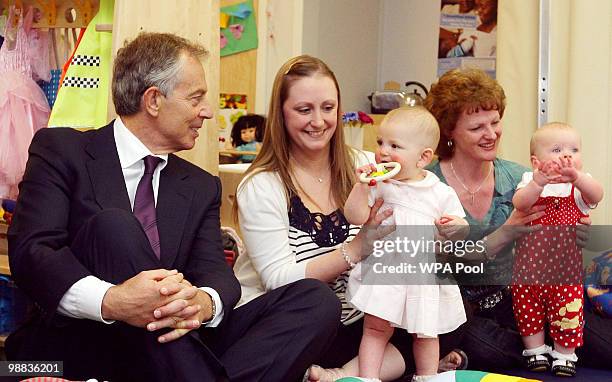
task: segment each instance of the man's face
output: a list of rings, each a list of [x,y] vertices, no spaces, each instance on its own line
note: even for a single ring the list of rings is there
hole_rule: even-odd
[[[204,120],[212,118],[212,109],[206,98],[207,92],[207,85],[203,68],[199,60],[193,57],[183,55],[181,59],[182,67],[179,71],[177,84],[173,90],[165,96],[161,96],[159,113],[158,140],[157,144],[168,152],[192,149],[199,134],[198,130],[202,127]]]

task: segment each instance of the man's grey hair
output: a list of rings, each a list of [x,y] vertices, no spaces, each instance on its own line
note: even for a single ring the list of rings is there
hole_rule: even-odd
[[[142,96],[149,87],[157,87],[163,95],[167,96],[171,94],[178,82],[180,73],[184,63],[184,57],[190,56],[198,59],[207,55],[206,49],[200,45],[192,43],[181,37],[172,34],[162,33],[141,33],[137,38],[126,44],[118,51],[113,70],[112,91],[113,100],[117,114],[121,116],[127,116],[135,114],[140,111]]]

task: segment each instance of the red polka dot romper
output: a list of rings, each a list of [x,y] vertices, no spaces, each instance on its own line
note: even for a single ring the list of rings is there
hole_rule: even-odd
[[[583,340],[582,335],[583,323],[582,250],[577,246],[575,226],[581,218],[587,216],[576,203],[575,192],[579,192],[571,184],[571,190],[567,196],[541,196],[535,205],[546,205],[545,216],[532,222],[531,225],[540,224],[544,226],[542,230],[522,236],[517,242],[513,275],[512,293],[514,314],[521,336],[533,335],[544,330],[545,321],[549,324],[549,332],[554,341],[563,346],[572,348],[582,346]]]

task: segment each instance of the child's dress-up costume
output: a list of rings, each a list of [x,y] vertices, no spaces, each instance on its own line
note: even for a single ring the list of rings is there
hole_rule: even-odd
[[[421,337],[435,337],[439,334],[451,332],[467,320],[458,285],[437,285],[435,274],[424,275],[419,267],[419,263],[425,264],[430,254],[419,252],[412,258],[417,274],[408,274],[403,285],[385,285],[385,275],[370,285],[364,284],[362,276],[366,277],[363,261],[350,273],[348,289],[349,301],[359,310],[389,321],[393,326],[402,328]],[[435,228],[434,221],[444,215],[466,216],[454,189],[441,182],[435,174],[427,171],[425,179],[415,182],[405,183],[391,179],[377,184],[372,190],[369,201],[371,206],[377,198],[383,198],[384,202],[381,211],[389,208],[393,208],[393,215],[381,224],[396,224],[397,228],[396,232],[382,240],[395,240],[395,235],[402,240],[406,237],[417,242],[421,239],[433,241]],[[382,256],[397,257],[395,253],[386,253]],[[390,264],[399,264],[401,260],[396,261],[392,260]]]
[[[575,227],[581,218],[587,216],[590,208],[582,198],[579,190],[569,183],[546,185],[535,205],[546,205],[545,216],[530,223],[532,225],[540,224],[544,226],[542,230],[525,235],[517,241],[512,290],[514,314],[521,336],[528,336],[543,331],[545,322],[549,323],[550,335],[554,341],[566,347],[577,347],[582,346],[583,319],[582,252],[576,243],[576,234]],[[519,189],[526,186],[533,178],[533,172],[527,172],[517,187]]]
[[[14,198],[16,194],[16,187],[23,175],[28,155],[28,148],[35,132],[47,125],[50,111],[44,93],[32,78],[32,68],[30,59],[28,38],[24,25],[24,18],[20,18],[16,28],[12,28],[13,8],[9,13],[9,21],[6,25],[4,44],[0,48],[0,194],[0,198]],[[30,10],[26,18],[32,18]]]

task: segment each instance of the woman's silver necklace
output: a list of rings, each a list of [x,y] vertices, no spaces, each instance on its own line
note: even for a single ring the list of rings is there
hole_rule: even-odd
[[[492,164],[489,168],[489,171],[485,177],[482,181],[474,191],[470,191],[468,188],[459,177],[456,172],[454,168],[453,163],[451,160],[450,163],[451,170],[454,176],[467,193],[469,194],[470,198],[470,204],[473,205],[474,203],[475,196],[480,190],[492,172],[493,167]]]
[[[307,175],[321,184],[322,183],[326,180],[328,176],[322,177],[316,176],[311,174],[307,171],[302,168],[301,166],[296,166],[302,171],[307,174]]]

